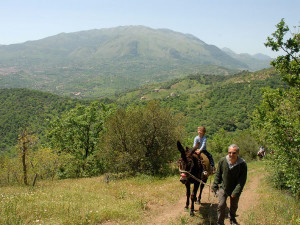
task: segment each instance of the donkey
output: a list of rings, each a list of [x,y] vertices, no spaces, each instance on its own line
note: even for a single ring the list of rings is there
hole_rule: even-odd
[[[180,180],[186,187],[186,194],[187,198],[186,202],[185,211],[188,211],[190,200],[191,197],[191,206],[190,215],[194,217],[194,204],[196,200],[200,205],[201,196],[204,187],[204,183],[208,182],[207,181],[207,176],[203,175],[203,167],[201,162],[196,154],[193,153],[196,151],[189,148],[187,146],[185,151],[183,147],[179,141],[177,141],[177,147],[181,154],[181,158],[178,160],[178,164],[180,173]],[[200,184],[200,180],[201,182],[200,193],[199,192],[198,202],[197,200],[197,196],[196,195]],[[190,187],[191,189],[191,184],[194,184],[194,186],[192,194],[191,195]]]

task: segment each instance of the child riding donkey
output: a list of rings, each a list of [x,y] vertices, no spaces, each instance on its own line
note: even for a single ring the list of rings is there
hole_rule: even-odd
[[[199,161],[201,164],[204,157],[200,157],[201,152],[202,153],[208,158],[209,162],[211,168],[206,168],[203,173],[206,177],[207,176],[211,174],[214,174],[216,170],[215,168],[214,161],[212,156],[207,150],[206,146],[207,140],[206,136],[204,136],[206,132],[206,128],[204,126],[200,126],[199,128],[198,126],[198,137],[197,135],[194,139],[193,150],[198,149],[194,152],[198,155],[199,159]]]

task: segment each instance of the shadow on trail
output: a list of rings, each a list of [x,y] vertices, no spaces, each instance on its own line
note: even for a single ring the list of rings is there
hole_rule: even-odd
[[[206,224],[204,225],[216,224],[217,220],[217,208],[218,204],[205,203],[201,203],[199,207],[199,210],[197,211],[202,220],[201,223],[196,223],[199,225]]]
[[[201,218],[201,222],[199,223],[196,224],[198,225],[213,225],[217,223],[217,210],[218,204],[205,203],[201,203],[199,209],[196,211],[200,218]],[[229,214],[229,209],[226,205],[225,212],[225,220],[229,218],[228,216]],[[238,215],[237,216],[238,218]]]

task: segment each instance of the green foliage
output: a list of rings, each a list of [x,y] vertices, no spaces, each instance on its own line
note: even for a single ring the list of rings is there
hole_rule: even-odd
[[[257,141],[255,140],[255,136],[249,131],[251,130],[242,130],[244,131],[239,131],[234,134],[233,140],[232,142],[238,145],[240,150],[240,156],[246,160],[246,161],[250,161],[257,158],[257,153],[259,149],[259,145]]]
[[[268,42],[264,46],[271,47],[273,51],[276,51],[282,50],[287,54],[282,56],[278,56],[276,60],[272,61],[271,63],[277,70],[281,72],[282,78],[291,86],[297,86],[299,89],[300,83],[300,53],[299,55],[300,49],[300,37],[299,30],[295,31],[298,33],[291,33],[291,37],[286,40],[284,38],[288,31],[290,31],[289,27],[285,23],[284,18],[276,25],[277,29],[272,35],[274,38],[268,37]],[[300,27],[298,25],[298,30]]]
[[[272,162],[275,174],[274,179],[276,185],[283,188],[289,188],[296,194],[297,190],[299,190],[300,180],[300,154],[299,150],[300,140],[299,134],[300,126],[299,116],[300,108],[299,102],[300,98],[299,91],[293,87],[288,90],[266,90],[263,102],[254,113],[253,122],[254,129],[258,129],[257,134],[264,142],[268,148],[273,150],[275,153],[274,161]]]
[[[28,126],[34,133],[38,134],[39,139],[43,139],[45,129],[48,119],[51,120],[51,118],[57,116],[64,111],[74,107],[80,101],[78,100],[60,97],[52,94],[36,91],[24,89],[0,89],[0,151],[6,151],[12,146],[16,145],[19,132],[19,129],[23,129]],[[82,100],[81,104],[85,104]]]
[[[182,119],[172,114],[170,109],[162,108],[158,102],[151,101],[145,106],[131,106],[126,109],[118,109],[108,120],[105,126],[106,128],[106,132],[103,137],[104,143],[101,147],[105,153],[105,157],[109,162],[109,168],[114,171],[128,171],[132,173],[136,173],[138,172],[150,174],[157,174],[165,172],[164,170],[165,165],[168,161],[172,160],[177,156],[176,141],[182,138],[184,130],[182,126]]]
[[[58,153],[63,154],[69,154],[73,159],[72,167],[75,169],[75,176],[82,176],[89,172],[86,169],[88,159],[93,155],[99,142],[100,133],[103,129],[103,124],[107,115],[110,111],[103,104],[95,102],[88,106],[78,105],[73,109],[69,111],[64,113],[61,117],[54,120],[50,123],[49,131],[47,135],[50,141],[50,145],[53,149],[57,149]]]
[[[31,156],[31,161],[32,169],[35,174],[38,174],[39,179],[51,179],[53,180],[57,173],[59,166],[63,163],[62,158],[60,158],[56,152],[49,148],[40,148],[33,152]]]
[[[211,136],[211,137],[208,142],[208,150],[213,154],[215,162],[216,161],[217,161],[222,157],[223,157],[227,154],[228,150],[228,146],[229,146],[234,143],[238,145],[240,150],[240,156],[246,160],[246,161],[250,161],[256,158],[258,149],[258,144],[254,137],[256,137],[248,130],[239,131],[233,132],[228,132],[221,128],[218,132]]]
[[[262,94],[261,89],[264,87],[270,87],[274,88],[284,86],[278,74],[271,70],[263,70],[263,71],[252,73],[245,71],[239,74],[225,77],[221,76],[214,76],[196,75],[185,78],[185,80],[178,80],[170,86],[169,93],[173,92],[178,94],[174,97],[165,98],[161,99],[162,104],[175,110],[175,112],[182,112],[186,117],[186,129],[191,136],[199,124],[207,126],[207,136],[213,135],[221,128],[227,131],[233,132],[239,130],[243,130],[250,127],[250,116],[255,108],[256,104],[260,102]],[[182,90],[178,84],[183,84],[187,88]],[[190,80],[194,82],[185,81]]]
[[[227,132],[223,129],[221,128],[218,132],[214,134],[208,144],[209,144],[210,151],[217,153],[223,153],[221,154],[227,153],[228,149],[228,147],[232,142],[232,138],[229,133],[230,132]]]
[[[285,24],[283,19],[277,26],[277,30],[272,36],[277,39],[269,38],[266,45],[276,51],[281,47],[288,55],[279,57],[272,63],[281,74],[282,78],[291,86],[287,89],[265,89],[262,104],[255,110],[253,117],[253,128],[256,132],[259,139],[270,149],[274,150],[274,158],[272,162],[274,177],[274,182],[277,187],[289,189],[295,195],[299,197],[300,183],[300,153],[299,149],[300,143],[300,137],[299,133],[300,127],[300,97],[299,74],[300,70],[299,57],[299,34],[292,34],[293,37],[283,42],[284,36],[289,29]]]

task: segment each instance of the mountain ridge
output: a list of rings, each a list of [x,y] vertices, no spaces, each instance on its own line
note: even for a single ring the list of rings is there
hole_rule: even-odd
[[[231,74],[239,70],[252,70],[247,63],[231,56],[215,46],[207,44],[191,34],[185,34],[167,29],[155,29],[143,26],[119,26],[121,27],[88,30],[69,33],[62,33],[35,41],[30,41],[20,44],[0,46],[0,77],[1,81],[0,88],[27,88],[46,91],[58,94],[70,96],[72,92],[79,92],[84,93],[83,97],[98,97],[112,94],[119,90],[124,90],[134,88],[149,82],[161,82],[194,73],[216,74],[221,75]],[[13,68],[15,72],[5,76],[1,71],[11,70],[7,68]],[[253,58],[251,63],[256,64],[258,60]]]

